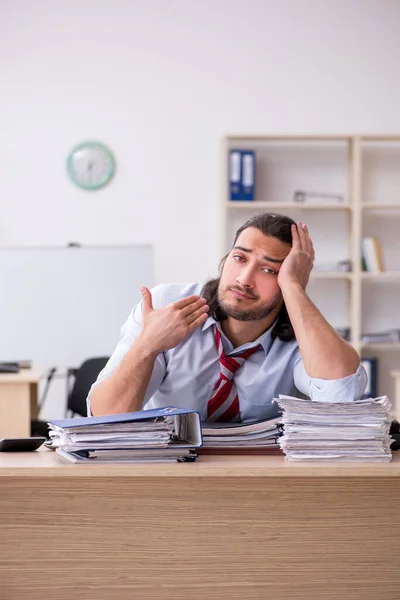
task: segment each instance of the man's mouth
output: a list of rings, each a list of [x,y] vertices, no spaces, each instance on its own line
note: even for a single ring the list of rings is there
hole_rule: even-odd
[[[230,288],[230,291],[238,298],[243,300],[247,300],[252,299],[252,300],[256,299],[252,296],[235,288]]]

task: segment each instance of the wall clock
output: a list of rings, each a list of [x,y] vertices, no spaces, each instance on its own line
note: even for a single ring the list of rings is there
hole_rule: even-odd
[[[113,178],[115,171],[115,159],[113,154],[109,148],[100,142],[88,141],[75,146],[70,153],[67,159],[67,170],[70,177],[73,182],[80,187],[89,190],[96,190],[105,186]]]

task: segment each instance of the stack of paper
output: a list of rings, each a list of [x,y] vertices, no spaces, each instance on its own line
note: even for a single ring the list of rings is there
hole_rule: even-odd
[[[391,404],[386,396],[349,402],[325,403],[280,395],[276,401],[284,411],[282,422],[284,426],[284,435],[279,439],[279,443],[288,460],[293,461],[309,460],[355,462],[389,462],[391,458],[390,444],[393,441],[389,433],[391,422],[394,417],[391,411]]]
[[[200,418],[198,412],[172,407],[100,417],[76,418],[52,421],[49,423],[51,446],[62,456],[73,463],[92,461],[106,463],[113,462],[154,462],[193,461],[196,457],[196,449],[202,444]]]
[[[241,448],[248,449],[261,448],[274,448],[279,451],[279,446],[277,441],[282,432],[281,417],[252,423],[228,423],[209,422],[203,423],[202,429],[203,439],[203,445],[202,449],[236,449]]]

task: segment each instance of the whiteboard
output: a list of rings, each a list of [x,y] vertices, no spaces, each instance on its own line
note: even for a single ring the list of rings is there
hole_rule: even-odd
[[[31,359],[37,366],[75,367],[89,357],[110,355],[118,342],[120,329],[132,308],[141,299],[140,286],[145,285],[150,287],[154,285],[153,251],[150,245],[131,246],[42,248],[20,248],[0,249],[0,360],[6,361]]]

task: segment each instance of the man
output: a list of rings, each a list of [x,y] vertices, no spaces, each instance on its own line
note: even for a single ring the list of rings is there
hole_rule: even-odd
[[[251,219],[238,230],[231,251],[220,263],[220,277],[205,284],[179,285],[159,285],[151,291],[142,287],[142,302],[134,308],[123,327],[119,344],[91,390],[88,399],[88,414],[97,415],[126,412],[171,405],[199,410],[202,420],[221,421],[248,421],[271,418],[278,414],[278,405],[271,400],[279,394],[306,395],[317,401],[351,401],[362,396],[366,385],[366,374],[355,349],[340,337],[307,296],[306,287],[313,264],[314,250],[306,225],[297,223],[282,215],[264,214]]]

